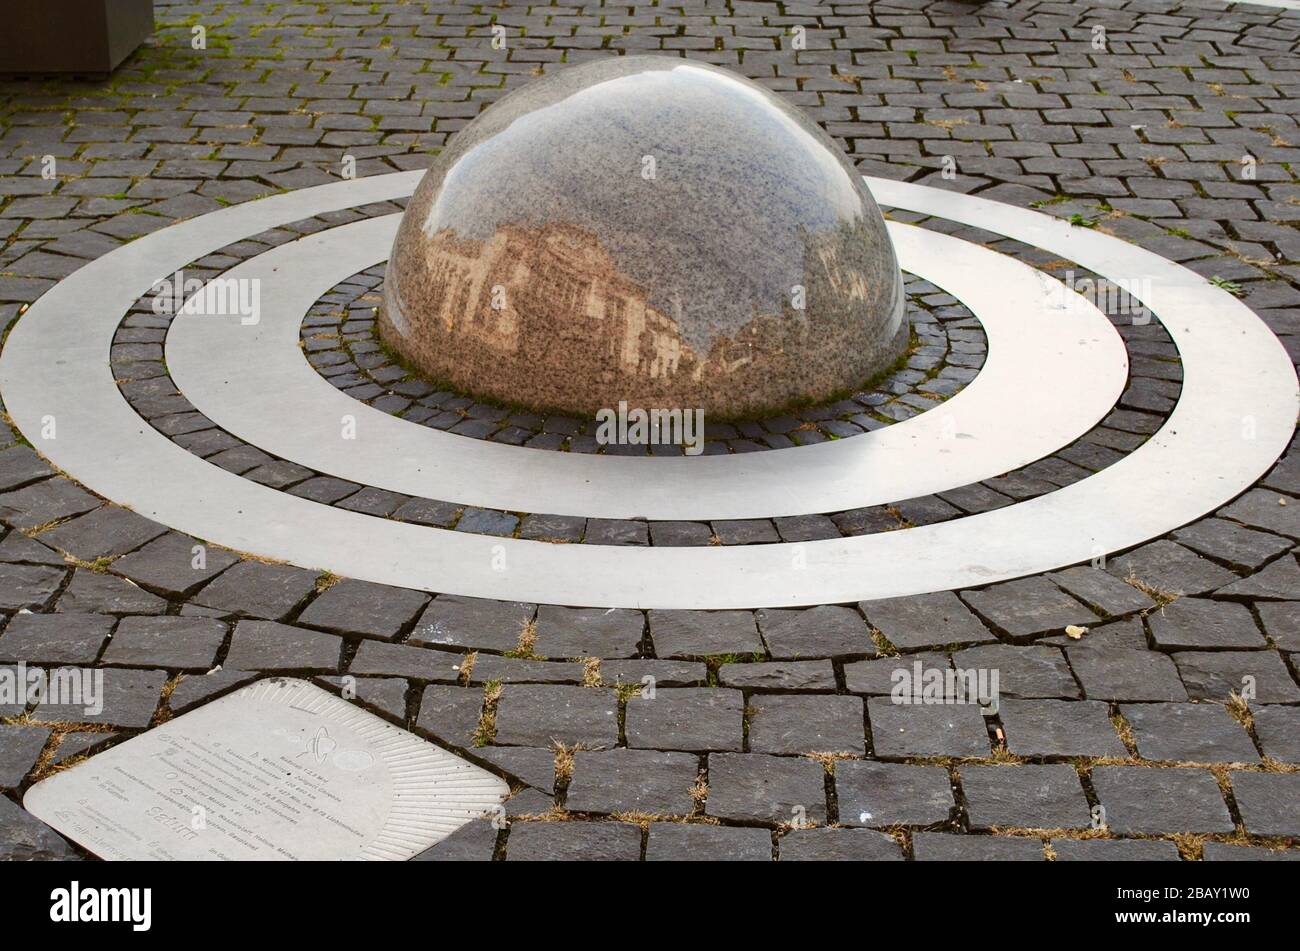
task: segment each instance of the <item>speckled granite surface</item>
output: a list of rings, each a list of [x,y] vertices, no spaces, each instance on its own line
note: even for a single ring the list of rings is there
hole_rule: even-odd
[[[525,406],[591,412],[626,400],[630,406],[696,409],[730,418],[850,390],[894,362],[908,341],[899,269],[878,208],[839,146],[798,110],[746,78],[711,66],[663,57],[629,56],[560,70],[503,98],[453,138],[416,191],[394,245],[382,325],[384,339],[417,367],[464,390]]]

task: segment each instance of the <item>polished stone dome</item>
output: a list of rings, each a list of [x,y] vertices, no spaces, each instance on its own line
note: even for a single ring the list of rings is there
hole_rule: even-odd
[[[453,137],[419,184],[402,219],[387,269],[380,333],[389,346],[433,378],[480,396],[538,409],[586,413],[618,406],[694,409],[725,417],[751,416],[858,387],[901,355],[908,342],[900,272],[880,211],[846,155],[810,118],[750,80],[722,69],[674,58],[626,55],[562,69],[499,100]]]

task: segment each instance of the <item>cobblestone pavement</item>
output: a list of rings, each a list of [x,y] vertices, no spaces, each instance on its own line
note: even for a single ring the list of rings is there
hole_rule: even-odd
[[[421,858],[1207,860],[1300,858],[1300,455],[1293,449],[1257,485],[1220,511],[1096,567],[1084,566],[973,590],[802,610],[609,612],[426,595],[249,559],[213,546],[195,569],[192,539],[101,500],[52,469],[17,435],[1,425],[0,664],[104,666],[107,698],[101,714],[0,704],[0,858],[83,854],[15,805],[32,782],[266,673],[308,677],[335,688],[354,677],[358,702],[508,778],[507,828],[476,820]],[[108,80],[0,80],[0,324],[8,324],[63,276],[134,237],[227,205],[339,178],[418,168],[481,108],[553,65],[626,51],[657,51],[729,66],[786,95],[841,141],[864,173],[979,194],[1106,231],[1180,262],[1241,296],[1297,357],[1300,187],[1297,183],[1300,13],[1217,0],[1059,3],[904,0],[843,4],[708,1],[649,4],[157,3],[158,33]],[[845,525],[812,515],[804,524],[659,523],[577,527],[471,513],[472,531],[619,543],[756,543],[906,527],[1031,497],[1116,461],[1158,427],[1178,396],[1177,353],[1157,325],[1121,327],[1133,361],[1129,390],[1105,424],[1051,464]],[[229,443],[172,388],[161,366],[122,385],[144,417],[220,466],[310,497],[389,517],[417,501],[328,479]],[[993,717],[972,704],[902,705],[890,700],[892,673],[927,668],[998,671],[1001,701]],[[161,357],[162,327],[135,313],[124,322],[113,356],[134,365]],[[485,418],[463,403],[425,407],[449,426]],[[378,281],[376,273],[322,303],[346,309]],[[451,525],[468,514],[424,508],[413,521]],[[225,267],[243,253],[235,248],[198,264]],[[1020,248],[1025,258],[1051,271],[1062,264]],[[492,25],[505,27],[506,49],[492,47]],[[196,26],[206,28],[206,50],[190,48]]]

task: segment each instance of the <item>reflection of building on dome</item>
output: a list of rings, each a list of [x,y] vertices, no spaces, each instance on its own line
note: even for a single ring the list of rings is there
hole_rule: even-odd
[[[839,263],[838,236],[810,236],[804,281],[779,313],[758,314],[731,334],[717,335],[703,357],[683,338],[678,320],[649,303],[647,289],[621,274],[593,231],[568,223],[552,223],[538,227],[503,225],[488,240],[460,239],[448,228],[426,235],[429,266],[421,276],[416,294],[434,305],[415,313],[404,311],[404,324],[414,324],[417,335],[434,328],[509,361],[533,368],[561,367],[575,362],[609,367],[606,383],[624,377],[650,381],[681,377],[698,382],[714,371],[728,373],[755,361],[756,354],[782,354],[789,345],[806,344],[811,328],[807,302],[826,290],[847,300],[866,301],[872,293],[870,279],[859,270]],[[680,314],[680,298],[669,303]]]
[[[557,344],[563,344],[566,360],[582,355],[574,347],[590,350],[589,356],[617,366],[620,372],[649,379],[673,376],[685,356],[687,365],[696,362],[690,347],[681,340],[676,321],[647,304],[647,291],[617,273],[612,260],[591,232],[570,224],[551,224],[536,229],[523,226],[504,226],[488,240],[458,239],[447,229],[430,236],[431,265],[427,275],[426,299],[437,302],[437,309],[406,318],[440,322],[444,331],[503,354],[512,354],[535,365],[546,363]]]

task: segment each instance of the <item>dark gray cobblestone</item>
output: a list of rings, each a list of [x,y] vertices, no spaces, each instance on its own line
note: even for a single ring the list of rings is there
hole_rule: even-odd
[[[1142,704],[1120,706],[1119,711],[1131,727],[1138,753],[1143,759],[1189,762],[1257,762],[1259,757],[1245,729],[1230,716],[1220,704]]]
[[[873,698],[868,701],[873,751],[876,757],[892,759],[919,757],[987,757],[990,753],[990,743],[984,719],[979,707],[972,704],[954,704],[907,706],[893,703],[889,698]]]
[[[73,573],[71,581],[56,601],[55,612],[77,614],[87,613],[161,615],[167,608],[166,601],[124,580],[108,574],[77,568]]]
[[[954,644],[994,641],[995,637],[951,591],[910,597],[865,602],[860,605],[868,620],[890,644],[903,651]]]
[[[894,826],[923,826],[949,822],[955,806],[950,776],[944,767],[846,760],[835,763],[835,778],[840,822],[846,825],[875,827]]]
[[[645,857],[646,861],[771,861],[773,851],[770,833],[765,829],[708,825],[655,822],[649,826]]]
[[[913,854],[916,861],[1037,861],[1045,859],[1043,841],[1027,837],[964,836],[933,832],[919,832],[913,838]]]
[[[171,617],[127,617],[121,621],[102,659],[105,664],[132,666],[158,666],[166,668],[206,671],[215,665],[215,659],[227,635],[227,625],[215,619]]]
[[[338,669],[343,641],[337,636],[299,627],[268,621],[240,620],[235,626],[225,662],[238,669],[288,671],[305,669],[327,671]]]
[[[779,839],[780,861],[902,861],[903,855],[899,843],[887,835],[869,830],[855,829],[826,828],[822,829],[795,829]]]
[[[564,686],[510,685],[504,688],[497,714],[496,741],[504,745],[549,746],[556,744],[581,745],[587,748],[614,747],[618,739],[618,703],[613,691]]]
[[[654,697],[636,695],[626,702],[626,735],[628,744],[635,747],[664,749],[671,748],[695,751],[742,750],[744,739],[745,701],[740,691],[715,688],[673,688],[656,690]]]
[[[1289,764],[1300,764],[1300,707],[1266,705],[1254,708],[1252,719],[1254,730],[1264,754],[1274,760]]]
[[[1234,797],[1246,828],[1250,832],[1262,836],[1300,837],[1300,818],[1294,806],[1300,791],[1300,773],[1253,773],[1237,772],[1230,774]]]
[[[628,749],[616,749],[597,752],[577,752],[574,757],[573,774],[568,786],[566,806],[569,811],[600,813],[639,813],[663,816],[685,816],[695,809],[691,791],[699,769],[699,759],[693,755]]]
[[[1092,771],[1091,780],[1110,830],[1119,833],[1160,833],[1193,832],[1199,833],[1232,832],[1233,823],[1214,775],[1203,769],[1168,769],[1121,766],[1101,766]]]
[[[72,846],[46,825],[4,797],[0,795],[0,860],[11,861],[55,860],[74,860],[80,857]]]
[[[151,725],[160,704],[161,691],[169,679],[166,671],[110,668],[104,671],[103,685],[100,693],[101,709],[89,711],[80,703],[57,703],[42,701],[30,712],[35,722],[100,724],[139,730]]]
[[[519,822],[512,826],[507,846],[506,859],[524,861],[560,861],[573,860],[596,861],[635,861],[640,859],[642,834],[638,825],[624,822],[612,822],[596,824],[568,823]]]
[[[819,763],[806,759],[749,753],[710,753],[708,759],[709,784],[706,811],[709,816],[745,822],[772,823],[795,822],[825,823],[827,815],[824,769]]]
[[[864,753],[863,706],[861,698],[849,696],[791,696],[770,694],[751,698],[747,709],[749,750],[756,752],[781,753]]]
[[[353,580],[342,580],[329,588],[312,602],[298,617],[299,623],[341,634],[352,634],[385,640],[394,638],[411,624],[428,601],[428,596],[411,590]]]
[[[1063,765],[984,766],[963,766],[959,771],[971,828],[988,829],[998,827],[1040,828],[1086,828],[1090,823],[1088,804],[1077,774],[1071,766]]]
[[[1027,700],[1005,699],[1000,702],[999,717],[1004,729],[1008,751],[1015,755],[1029,757],[1124,757],[1128,752],[1109,718],[1108,704],[1098,701],[1073,702],[1049,700]]]
[[[1053,839],[1049,845],[1056,861],[1178,861],[1180,856],[1174,842],[1154,840]]]

